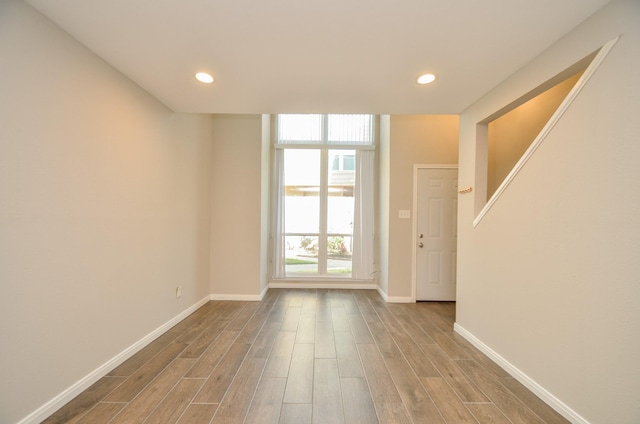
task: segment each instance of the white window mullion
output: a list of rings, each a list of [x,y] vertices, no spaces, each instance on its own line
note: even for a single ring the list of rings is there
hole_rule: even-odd
[[[359,279],[368,279],[372,277],[373,273],[374,249],[374,216],[372,212],[374,207],[374,153],[369,151],[361,151],[356,153],[356,173],[354,223],[352,267],[352,277]]]
[[[319,251],[318,254],[318,273],[322,276],[327,275],[327,218],[328,196],[328,149],[325,148],[321,150],[321,159],[320,168],[321,172],[320,181],[320,234],[318,244]],[[326,144],[328,135],[328,121],[325,114],[322,117],[322,142]]]

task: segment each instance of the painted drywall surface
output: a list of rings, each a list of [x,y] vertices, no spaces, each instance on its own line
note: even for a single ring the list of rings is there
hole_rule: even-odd
[[[491,196],[511,171],[563,100],[582,74],[580,72],[544,92],[488,124],[488,160],[487,197]]]
[[[261,255],[260,262],[260,293],[264,292],[269,284],[270,266],[269,260],[270,244],[270,216],[270,200],[271,150],[271,116],[265,113],[262,118],[261,161],[261,243],[260,253]]]
[[[262,119],[262,115],[214,115],[212,179],[211,246],[211,291],[213,295],[234,296],[257,296],[261,293],[262,269],[262,209]]]
[[[210,117],[175,115],[23,2],[6,0],[0,3],[0,195],[0,339],[0,423],[17,422],[208,294],[209,286],[209,238],[207,230],[209,218]],[[176,300],[175,287],[182,284],[182,297]]]
[[[640,107],[640,87],[637,77],[640,66],[640,4],[636,1],[613,2],[552,46],[538,58],[471,107],[461,116],[460,157],[460,185],[475,186],[475,124],[618,36],[622,36],[602,65],[530,160],[479,224],[473,229],[474,199],[473,195],[461,195],[459,205],[459,250],[457,323],[531,378],[581,417],[591,423],[636,423],[640,421],[640,369],[636,366],[640,351],[640,309],[636,306],[639,298],[640,252],[640,191],[635,187],[640,175],[637,159],[640,155],[640,124],[636,116]]]
[[[399,210],[413,210],[413,164],[456,164],[458,157],[458,117],[451,115],[392,115],[390,121],[389,209],[388,280],[388,297],[411,298],[412,248],[413,239],[412,228],[412,219],[399,219]]]
[[[375,252],[376,257],[374,265],[376,273],[374,278],[377,285],[383,293],[388,293],[389,242],[390,202],[389,198],[390,194],[390,154],[391,150],[390,145],[390,115],[380,115],[380,141],[378,151],[378,159],[377,163],[378,177],[378,193],[377,197],[378,213],[375,214],[376,223]]]

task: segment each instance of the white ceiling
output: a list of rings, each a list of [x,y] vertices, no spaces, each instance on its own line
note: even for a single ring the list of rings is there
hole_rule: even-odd
[[[210,113],[263,113],[292,112],[457,114],[537,55],[610,0],[227,0],[26,0],[32,5],[101,57],[174,111]],[[414,79],[423,72],[437,73],[439,79],[430,86],[418,86]],[[202,85],[192,75],[201,70],[210,72],[217,79],[213,85]]]

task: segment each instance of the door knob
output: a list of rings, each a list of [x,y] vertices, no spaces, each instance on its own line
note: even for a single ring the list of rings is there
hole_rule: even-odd
[[[419,242],[418,245],[419,248],[421,248],[425,245],[421,242]]]
[[[423,238],[424,236],[421,232],[418,236],[419,238]]]

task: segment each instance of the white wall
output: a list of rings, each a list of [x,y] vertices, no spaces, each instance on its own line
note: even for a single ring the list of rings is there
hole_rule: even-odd
[[[211,239],[211,292],[215,298],[257,299],[266,280],[264,273],[266,257],[264,238],[267,233],[263,227],[269,221],[264,217],[268,212],[268,201],[262,193],[263,187],[263,166],[268,165],[268,161],[264,161],[262,115],[214,115],[212,180]]]
[[[0,1],[0,287],[0,423],[17,422],[166,322],[209,294],[209,188],[211,118],[174,114],[21,1]],[[181,283],[183,296],[176,300],[175,287]]]
[[[413,164],[456,164],[458,155],[458,117],[451,115],[392,115],[390,119],[390,140],[387,154],[388,166],[388,205],[381,205],[387,208],[388,226],[388,259],[386,257],[388,286],[386,293],[391,301],[406,301],[411,298],[412,246],[413,241],[412,220],[399,218],[399,210],[413,210]]]
[[[640,297],[640,191],[637,186],[640,176],[640,121],[637,114],[640,109],[640,2],[633,0],[612,3],[551,47],[526,67],[481,99],[461,116],[460,135],[460,185],[475,187],[476,123],[589,54],[617,36],[622,35],[604,62],[550,134],[477,227],[473,229],[474,195],[461,195],[459,205],[459,251],[457,324],[542,387],[575,422],[608,423],[640,423],[640,309],[637,304]]]
[[[265,113],[262,117],[261,158],[261,221],[260,225],[261,229],[260,266],[260,292],[261,294],[267,290],[271,266],[269,254],[271,241],[270,234],[271,215],[270,211],[271,185],[271,153],[272,149],[271,136],[271,116]]]
[[[377,214],[375,214],[376,224],[375,251],[376,259],[374,266],[376,271],[375,280],[377,286],[384,294],[388,293],[389,259],[389,252],[390,194],[390,182],[391,178],[390,169],[390,154],[391,150],[390,143],[390,115],[382,115],[380,118],[380,130],[377,167],[378,177]]]

